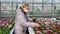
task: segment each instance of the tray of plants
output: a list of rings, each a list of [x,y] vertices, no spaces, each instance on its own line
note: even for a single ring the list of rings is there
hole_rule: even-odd
[[[36,23],[40,24],[40,28],[31,28],[30,26],[29,31],[29,33],[32,34],[60,34],[60,29],[59,25],[60,27],[60,22],[56,21],[56,18],[50,18],[52,19],[48,18],[32,18],[32,22],[36,22]]]

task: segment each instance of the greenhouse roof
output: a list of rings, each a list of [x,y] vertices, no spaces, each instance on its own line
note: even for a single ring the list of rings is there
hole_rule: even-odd
[[[11,2],[16,3],[24,3],[22,2],[31,3],[42,3],[42,1],[45,3],[52,3],[52,1],[55,3],[60,3],[60,0],[1,0],[2,3],[7,3]]]

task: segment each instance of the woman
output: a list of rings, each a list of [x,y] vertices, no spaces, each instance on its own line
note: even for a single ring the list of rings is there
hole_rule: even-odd
[[[16,12],[15,23],[15,34],[28,34],[26,33],[27,27],[39,27],[39,24],[31,22],[29,22],[29,20],[27,16],[26,11],[27,13],[29,9],[29,5],[27,3],[23,3],[25,4],[22,4],[22,6],[18,8],[17,8]]]

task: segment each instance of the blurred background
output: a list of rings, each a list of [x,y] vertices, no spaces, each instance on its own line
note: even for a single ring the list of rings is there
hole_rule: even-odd
[[[20,4],[27,3],[30,5],[30,6],[28,14],[29,16],[40,17],[60,17],[60,0],[0,0],[0,17],[14,17],[15,16],[17,7],[20,7],[22,5]]]

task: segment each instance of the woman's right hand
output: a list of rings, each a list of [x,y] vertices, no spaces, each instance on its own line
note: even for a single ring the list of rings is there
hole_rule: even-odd
[[[41,27],[40,26],[38,23],[34,26],[37,28]]]

